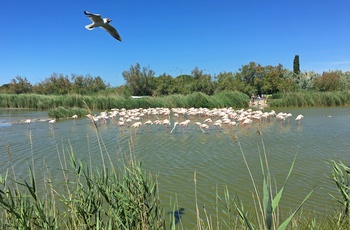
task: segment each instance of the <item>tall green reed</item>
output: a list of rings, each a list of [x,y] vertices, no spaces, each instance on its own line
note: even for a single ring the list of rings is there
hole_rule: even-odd
[[[298,107],[319,106],[344,106],[350,104],[350,92],[348,91],[325,92],[311,91],[301,91],[299,92],[293,92],[282,95],[278,98],[269,100],[269,105],[273,107],[283,107],[294,106]]]
[[[93,110],[106,110],[114,108],[122,108],[131,109],[135,108],[164,107],[170,108],[179,107],[183,107],[187,108],[192,107],[207,107],[211,108],[218,107],[248,107],[249,103],[249,99],[247,95],[237,92],[223,92],[210,96],[197,92],[187,95],[173,95],[162,97],[145,97],[136,99],[129,97],[113,95],[102,96],[96,95],[87,96],[75,95],[48,95],[26,94],[21,94],[17,95],[13,94],[0,94],[0,107],[11,108],[53,109],[58,107],[69,108],[84,108],[84,102]]]
[[[67,108],[60,106],[59,107],[48,110],[48,116],[54,118],[71,118],[73,115],[77,115],[79,117],[85,117],[88,113],[87,109],[75,107],[69,108]]]
[[[255,207],[254,208],[255,213],[253,217],[248,214],[243,203],[239,199],[238,197],[230,198],[229,192],[226,188],[224,198],[219,196],[218,198],[225,208],[221,210],[226,213],[228,218],[225,222],[226,227],[232,228],[232,222],[231,217],[227,214],[231,214],[233,209],[237,211],[237,213],[241,220],[240,226],[244,226],[249,229],[277,229],[279,230],[286,229],[303,205],[313,192],[313,188],[307,195],[295,211],[284,220],[280,219],[279,205],[286,187],[288,181],[293,170],[296,159],[296,156],[292,163],[284,183],[280,189],[275,192],[273,188],[271,171],[269,165],[265,147],[261,132],[259,130],[258,132],[261,138],[262,153],[259,151],[260,162],[263,179],[262,194],[259,192],[258,185],[258,181],[254,176],[245,155],[240,142],[237,137],[234,137],[240,149],[243,160],[246,167],[253,186],[252,196]],[[241,230],[241,227],[237,228]]]
[[[341,218],[342,219],[348,218],[348,222],[350,219],[350,167],[345,165],[342,161],[337,162],[333,160],[332,159],[329,163],[332,168],[333,173],[332,174],[332,179],[333,181],[336,185],[338,189],[339,194],[341,198],[337,198],[336,196],[332,195],[331,196],[342,205],[343,209],[342,213]]]

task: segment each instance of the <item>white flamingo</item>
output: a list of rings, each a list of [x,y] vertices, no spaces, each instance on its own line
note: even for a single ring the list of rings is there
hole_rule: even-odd
[[[170,122],[168,119],[164,119],[162,122],[162,123],[165,127],[165,131],[167,132],[168,131],[168,127],[169,127],[171,123]]]
[[[212,125],[215,126],[217,129],[218,132],[222,126],[222,122],[216,122]],[[220,119],[220,121],[221,121],[221,120]]]
[[[53,127],[53,125],[56,121],[56,119],[53,119],[48,121],[50,128],[51,130]]]
[[[25,120],[24,123],[26,123],[28,128],[30,127],[31,120],[29,119]]]
[[[186,120],[182,122],[179,123],[179,126],[181,126],[185,128],[187,133],[188,129],[188,125],[190,122],[189,118],[188,120]]]
[[[143,124],[140,122],[136,122],[130,126],[133,128],[137,128],[141,126]]]
[[[143,123],[148,126],[147,127],[148,132],[150,132],[150,128],[153,123],[151,120],[147,120],[147,121]]]
[[[200,127],[203,133],[205,133],[205,130],[204,132],[203,128],[208,130],[209,133],[210,128],[208,124],[201,124]]]
[[[212,119],[210,118],[208,118],[203,121],[206,123],[211,123],[212,121]]]
[[[50,124],[54,124],[56,121],[56,119],[51,119],[53,120],[49,120],[48,123]]]
[[[297,121],[300,126],[301,121],[304,116],[301,114],[299,114],[296,118],[295,120]]]

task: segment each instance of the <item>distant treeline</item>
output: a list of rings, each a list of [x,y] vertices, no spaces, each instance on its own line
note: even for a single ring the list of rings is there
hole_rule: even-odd
[[[0,87],[0,93],[15,94],[21,94],[30,93],[48,95],[60,95],[73,94],[88,95],[92,93],[97,93],[101,91],[105,90],[111,86],[104,82],[101,77],[93,77],[89,75],[84,76],[72,74],[70,78],[61,74],[54,73],[51,77],[47,78],[43,81],[33,85],[25,77],[17,76],[8,84],[5,84]]]
[[[196,92],[200,92],[209,95],[224,91],[237,91],[249,95],[273,94],[304,91],[316,91],[320,92],[339,91],[346,91],[350,90],[350,72],[334,71],[324,72],[321,74],[314,72],[300,72],[297,68],[292,71],[285,68],[280,64],[276,66],[262,66],[254,62],[242,66],[237,72],[222,72],[214,76],[206,73],[196,67],[192,70],[190,75],[184,74],[175,77],[165,73],[156,77],[155,72],[148,67],[142,67],[138,63],[122,73],[125,83],[124,85],[113,88],[109,83],[105,83],[101,77],[84,76],[72,74],[70,78],[61,74],[55,74],[41,82],[33,85],[24,77],[18,76],[9,83],[0,87],[0,93],[17,94],[29,93],[49,95],[61,95],[70,94],[89,95],[93,94],[108,95],[114,94],[144,96],[163,96],[176,94],[187,95]]]

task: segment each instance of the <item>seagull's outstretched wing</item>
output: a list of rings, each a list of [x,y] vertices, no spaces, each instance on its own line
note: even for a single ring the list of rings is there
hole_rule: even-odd
[[[87,28],[85,29],[91,30],[96,27],[100,27],[107,31],[108,33],[116,39],[122,42],[122,40],[119,34],[115,28],[108,23],[112,21],[111,20],[107,18],[103,19],[100,14],[93,14],[86,11],[84,11],[84,14],[88,16],[92,22],[92,24],[84,26]]]
[[[102,26],[100,27],[104,29],[111,35],[116,39],[122,42],[122,39],[117,31],[114,27],[107,23]]]
[[[102,15],[97,14],[93,14],[86,11],[84,11],[84,14],[88,16],[86,17],[89,17],[90,20],[96,24],[103,24],[103,20],[101,16]]]

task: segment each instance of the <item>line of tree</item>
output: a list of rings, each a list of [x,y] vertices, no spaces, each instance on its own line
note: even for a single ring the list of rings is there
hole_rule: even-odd
[[[170,75],[165,73],[155,78],[154,72],[147,67],[142,68],[138,62],[135,66],[131,66],[129,70],[122,73],[126,83],[123,87],[133,95],[146,96],[155,96],[175,94],[189,94],[195,92],[201,92],[210,95],[222,91],[237,91],[245,93],[248,95],[256,94],[254,95],[294,92],[302,90],[327,91],[335,91],[350,90],[350,72],[334,71],[324,72],[321,74],[314,72],[301,72],[299,68],[299,55],[294,60],[294,69],[291,71],[285,68],[280,64],[276,66],[262,66],[253,62],[243,66],[236,72],[222,72],[214,76],[205,73],[196,67],[192,71],[190,75],[180,75],[174,78]]]
[[[174,77],[165,73],[156,77],[155,72],[148,67],[141,67],[139,63],[122,72],[125,84],[119,87],[111,88],[110,84],[103,81],[101,77],[93,77],[89,75],[84,76],[72,74],[70,79],[62,74],[55,74],[41,82],[32,86],[26,78],[18,76],[9,83],[0,87],[0,93],[12,93],[19,94],[23,93],[52,94],[60,95],[67,94],[78,94],[85,95],[93,93],[115,93],[127,95],[144,96],[159,96],[175,94],[181,94],[186,95],[195,92],[200,92],[210,95],[223,91],[237,91],[252,95],[294,92],[302,90],[325,91],[337,91],[350,90],[350,72],[343,72],[339,70],[324,72],[321,74],[314,72],[301,72],[299,68],[299,57],[297,54],[293,63],[293,71],[286,69],[280,64],[276,66],[269,65],[264,67],[254,62],[244,65],[236,72],[222,72],[213,76],[195,67],[189,75],[184,74]]]
[[[32,93],[48,95],[57,95],[74,94],[87,95],[92,93],[96,93],[106,89],[110,88],[110,85],[104,82],[101,77],[93,77],[89,75],[84,76],[72,74],[70,78],[66,75],[54,73],[50,77],[34,85],[29,82],[26,77],[16,76],[9,84],[5,84],[0,87],[0,93],[22,94],[25,93]]]

